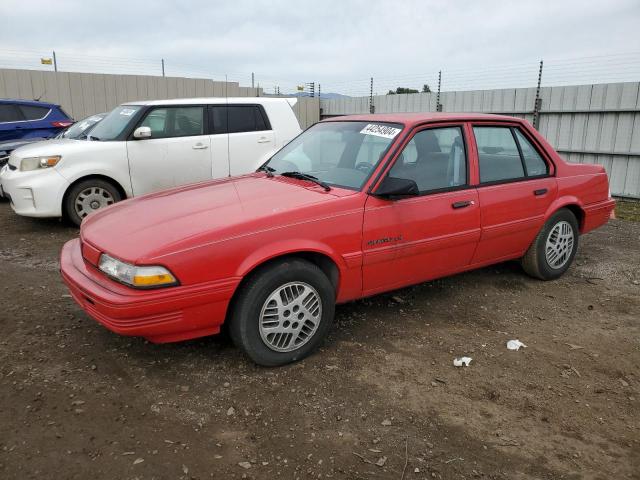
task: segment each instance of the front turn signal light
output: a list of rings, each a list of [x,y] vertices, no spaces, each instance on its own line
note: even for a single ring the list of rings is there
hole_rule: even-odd
[[[99,269],[107,275],[117,281],[136,288],[157,288],[178,285],[178,281],[170,271],[164,267],[160,266],[138,266],[127,263],[113,257],[107,254],[101,254],[99,261]]]

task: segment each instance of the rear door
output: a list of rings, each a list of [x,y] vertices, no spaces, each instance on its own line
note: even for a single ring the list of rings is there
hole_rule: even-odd
[[[228,105],[226,118],[229,146],[229,172],[230,176],[245,174],[255,171],[272,153],[275,148],[275,137],[266,113],[261,105]]]
[[[146,126],[151,129],[152,137],[148,139],[129,139],[126,144],[133,191],[135,196],[176,186],[210,179],[212,174],[210,139],[206,127],[205,106],[186,105],[184,106],[160,106],[151,108],[137,126]]]
[[[482,218],[482,233],[478,248],[474,256],[473,263],[488,263],[522,255],[529,246],[544,223],[544,215],[557,195],[557,186],[553,171],[553,164],[540,153],[533,140],[517,125],[493,124],[477,124],[473,126],[474,140],[474,149],[477,153],[479,177],[478,192]]]
[[[25,120],[24,116],[15,104],[5,103],[0,103],[0,141],[10,140],[24,138],[28,135],[30,128],[29,122]]]
[[[480,236],[480,213],[477,190],[469,183],[467,152],[463,125],[453,124],[425,128],[415,133],[405,146],[387,175],[393,177],[415,180],[420,192],[419,196],[393,200],[379,198],[372,196],[367,199],[364,216],[363,241],[363,275],[364,291],[366,295],[423,281],[464,269],[470,263]]]

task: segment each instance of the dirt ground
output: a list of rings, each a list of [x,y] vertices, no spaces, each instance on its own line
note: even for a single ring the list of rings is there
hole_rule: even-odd
[[[35,220],[15,216],[6,202],[0,204],[0,478],[102,479],[311,478],[358,479],[613,479],[640,478],[640,223],[618,220],[582,238],[576,263],[561,280],[545,283],[526,277],[516,263],[503,264],[338,307],[335,329],[321,351],[298,364],[276,369],[259,368],[249,362],[225,338],[213,337],[171,345],[153,345],[141,339],[116,336],[89,319],[72,301],[59,278],[57,259],[62,243],[78,233],[54,220]],[[453,368],[452,359],[463,354],[474,358],[469,367]],[[528,348],[508,352],[505,342],[519,338]]]

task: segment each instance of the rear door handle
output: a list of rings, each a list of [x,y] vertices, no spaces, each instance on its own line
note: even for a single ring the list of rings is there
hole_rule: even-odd
[[[539,196],[546,194],[548,191],[548,189],[547,188],[544,188],[540,189],[534,190],[534,195]]]
[[[197,150],[200,149],[207,149],[208,147],[209,146],[199,143],[197,144],[192,146],[192,148]]]
[[[266,137],[260,137],[257,142],[260,143],[269,143],[270,141],[270,139]]]
[[[475,204],[475,202],[471,200],[466,200],[468,201],[460,201],[452,203],[452,208],[457,209],[464,208]]]

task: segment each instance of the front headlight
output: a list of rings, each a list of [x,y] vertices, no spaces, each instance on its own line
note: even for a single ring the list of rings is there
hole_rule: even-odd
[[[161,266],[136,266],[121,261],[103,253],[100,257],[99,262],[99,269],[110,277],[118,281],[137,288],[152,288],[178,285],[177,279],[165,268]]]
[[[20,163],[20,171],[31,171],[36,170],[42,168],[49,168],[55,166],[61,160],[62,156],[44,156],[40,157],[33,157],[23,158]]]

